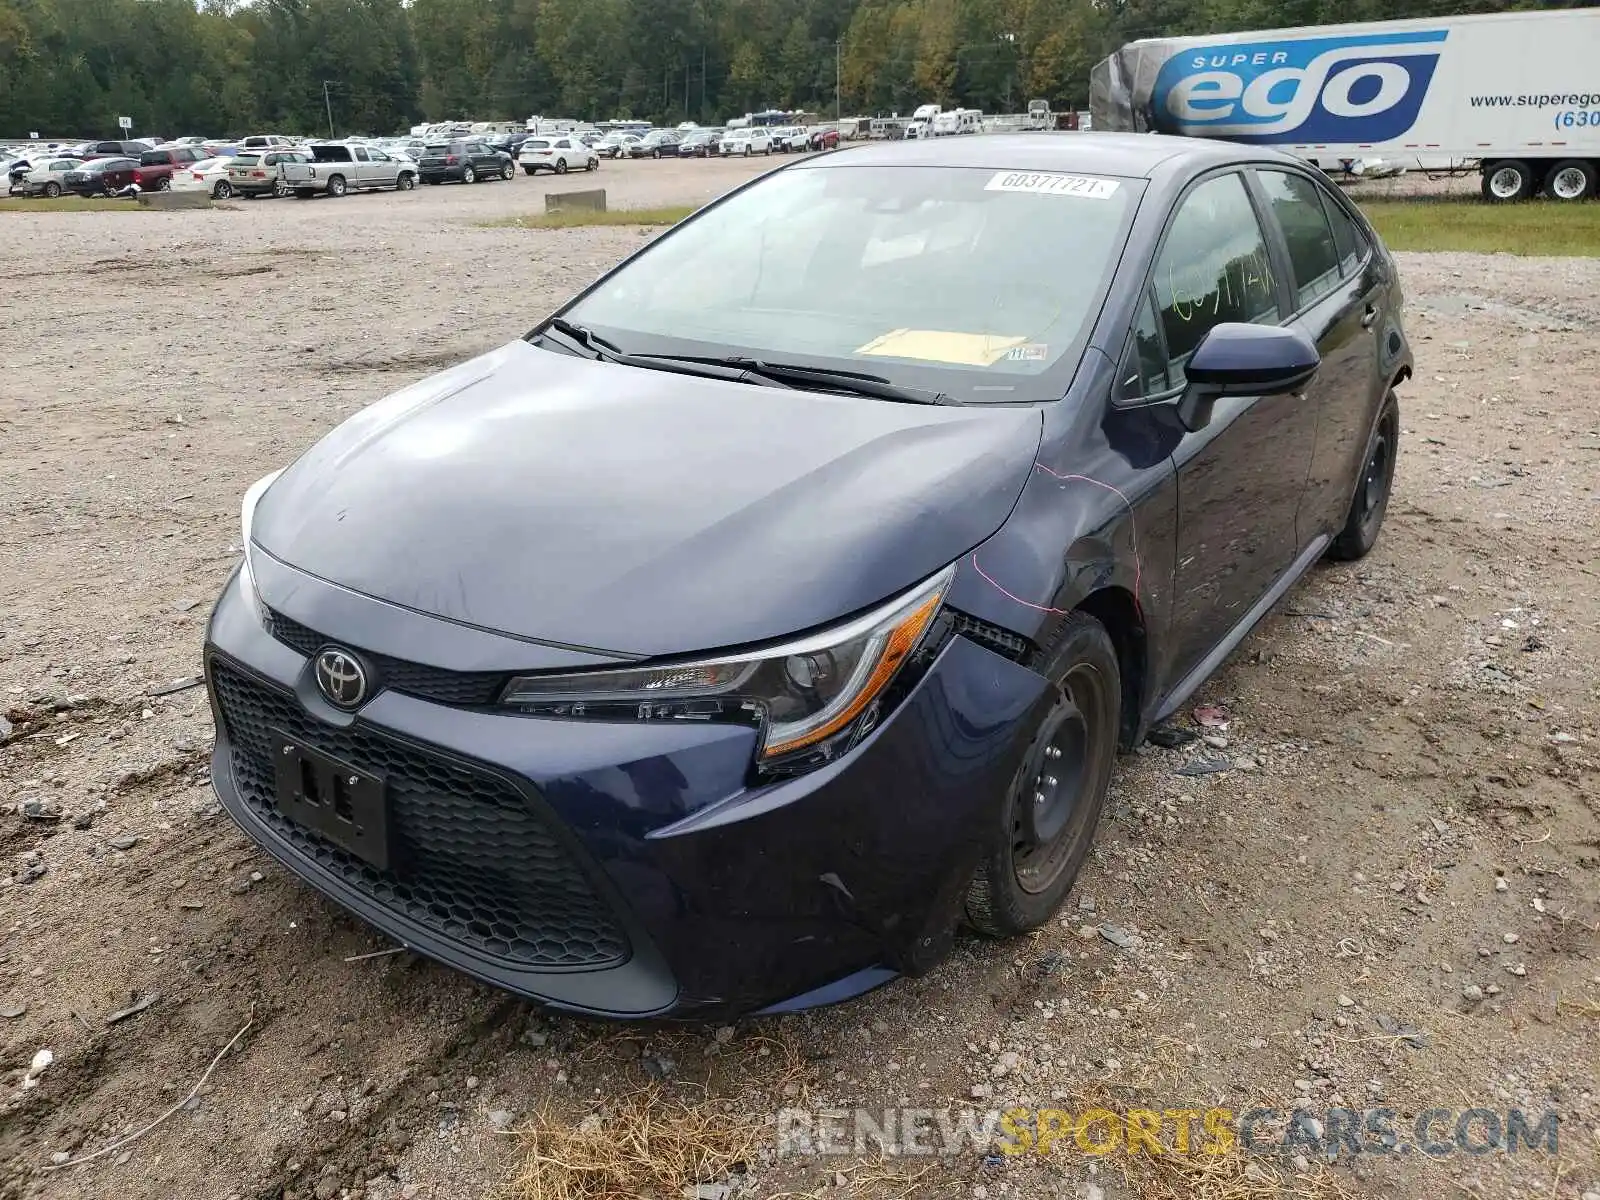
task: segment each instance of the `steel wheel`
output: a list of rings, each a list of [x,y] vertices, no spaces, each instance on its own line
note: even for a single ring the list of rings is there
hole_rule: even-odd
[[[1509,202],[1527,198],[1532,193],[1532,179],[1530,167],[1520,162],[1507,162],[1499,165],[1483,176],[1483,191],[1485,198],[1495,202]]]
[[[1545,190],[1552,198],[1566,202],[1585,200],[1595,195],[1597,188],[1597,176],[1595,167],[1589,162],[1578,160],[1568,160],[1556,163],[1546,178]]]
[[[1365,556],[1377,542],[1392,490],[1399,438],[1398,402],[1391,391],[1386,397],[1370,442],[1368,454],[1357,482],[1345,526],[1330,546],[1326,556],[1337,561],[1351,561]]]

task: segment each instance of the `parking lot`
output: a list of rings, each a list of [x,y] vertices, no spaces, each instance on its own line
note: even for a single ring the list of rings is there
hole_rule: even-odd
[[[1315,568],[1195,700],[1227,709],[1223,773],[1183,776],[1194,745],[1124,756],[1091,861],[1056,925],[1021,944],[963,938],[950,962],[842,1008],[715,1029],[610,1027],[549,1016],[406,953],[374,956],[388,943],[279,869],[217,810],[205,777],[212,727],[203,689],[172,687],[195,674],[209,605],[238,558],[239,494],[357,408],[445,366],[512,339],[656,231],[632,226],[527,231],[487,223],[543,210],[546,191],[604,186],[611,208],[699,203],[784,160],[607,163],[598,173],[327,199],[233,202],[205,212],[3,212],[11,300],[0,309],[0,714],[0,1073],[0,1197],[435,1199],[485,1195],[516,1171],[516,1128],[543,1105],[574,1126],[637,1086],[730,1120],[769,1121],[781,1106],[1128,1105],[1159,1109],[1321,1106],[1558,1111],[1561,1153],[1260,1159],[1208,1182],[1134,1159],[963,1153],[944,1159],[752,1159],[740,1195],[1041,1197],[1218,1196],[1580,1197],[1600,1173],[1600,413],[1600,260],[1402,254],[1416,377],[1404,390],[1398,490],[1379,547],[1361,564]],[[89,1155],[177,1106],[170,1120],[89,1165],[52,1173],[52,1155]],[[179,1105],[227,1041],[249,1026],[193,1098]],[[25,1088],[26,1067],[42,1048],[54,1057]]]

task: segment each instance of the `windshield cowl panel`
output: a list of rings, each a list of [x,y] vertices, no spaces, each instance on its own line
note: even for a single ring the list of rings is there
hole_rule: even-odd
[[[1079,363],[1122,251],[1144,182],[1134,179],[958,167],[841,165],[777,171],[683,223],[606,278],[561,314],[630,354],[742,357],[868,375],[965,403],[1036,403],[1062,399]]]

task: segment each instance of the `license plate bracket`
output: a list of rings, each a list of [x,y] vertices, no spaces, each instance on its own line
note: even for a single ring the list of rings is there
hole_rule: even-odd
[[[385,780],[303,744],[282,731],[274,730],[276,803],[280,812],[288,819],[327,838],[331,842],[380,870],[388,870],[391,864]]]

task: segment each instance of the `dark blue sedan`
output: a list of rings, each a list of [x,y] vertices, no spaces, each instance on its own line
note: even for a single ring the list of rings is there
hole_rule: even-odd
[[[937,963],[962,923],[993,936],[1021,935],[1051,919],[1087,855],[1117,755],[1181,705],[1300,576],[1321,558],[1358,559],[1375,544],[1390,492],[1399,430],[1394,388],[1411,373],[1395,264],[1361,214],[1313,168],[1265,149],[1183,139],[1069,135],[935,139],[827,153],[762,176],[645,247],[521,340],[416,384],[348,420],[243,501],[245,561],[225,589],[209,626],[205,666],[217,723],[214,787],[241,827],[302,878],[410,948],[549,1006],[607,1016],[706,1016],[823,1004]]]

